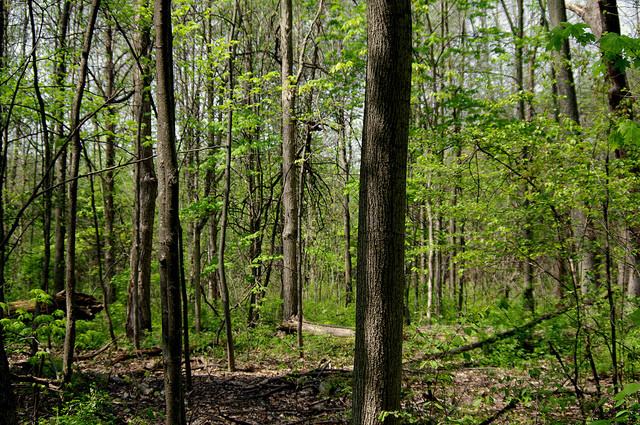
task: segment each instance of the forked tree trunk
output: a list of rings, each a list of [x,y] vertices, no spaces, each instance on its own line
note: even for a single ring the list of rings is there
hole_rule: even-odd
[[[407,154],[410,110],[411,74],[411,9],[409,0],[372,0],[367,2],[367,18],[368,56],[365,98],[365,112],[361,161],[357,288],[356,309],[356,335],[353,402],[353,424],[400,424],[400,419],[391,414],[380,420],[381,413],[400,411],[402,368],[402,326],[404,285],[404,260]]]
[[[180,231],[179,212],[179,181],[175,129],[175,107],[174,88],[171,9],[171,0],[154,0],[155,43],[156,49],[157,107],[158,113],[157,131],[158,151],[159,197],[159,233],[159,267],[162,314],[162,338],[166,418],[166,425],[185,425],[186,421],[181,369],[182,357],[182,331],[179,242]]]

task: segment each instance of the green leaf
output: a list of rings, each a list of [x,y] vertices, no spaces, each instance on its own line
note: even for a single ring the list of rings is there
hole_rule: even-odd
[[[617,55],[621,55],[626,44],[624,39],[620,35],[611,33],[607,33],[601,37],[599,41],[601,49],[605,52],[610,54]]]
[[[629,319],[637,326],[640,326],[640,309],[638,309],[629,315]]]
[[[625,400],[625,398],[640,391],[640,383],[634,383],[625,385],[623,389],[619,393],[614,396],[614,398],[617,402],[615,407],[619,407]]]

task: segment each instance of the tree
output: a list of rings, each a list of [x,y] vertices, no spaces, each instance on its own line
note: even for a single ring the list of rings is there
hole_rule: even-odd
[[[15,397],[11,383],[9,365],[4,345],[3,327],[0,323],[0,425],[17,425],[16,406]],[[5,55],[6,25],[5,18],[6,14],[5,1],[0,0],[0,71],[4,73]],[[4,271],[4,263],[5,249],[3,245],[0,249],[0,272],[0,303],[5,303],[4,290],[5,284]],[[4,107],[0,107],[0,148],[6,146],[3,140],[5,133],[4,125],[5,119],[5,114]],[[0,156],[0,189],[4,181],[6,165],[4,149],[1,149]],[[4,218],[3,202],[0,199],[0,219]],[[4,224],[0,224],[0,238],[4,239]],[[0,319],[4,318],[4,309],[0,305]]]
[[[293,77],[292,7],[292,0],[282,0],[280,26],[282,50],[282,69],[281,73],[282,89],[282,179],[283,183],[282,196],[282,203],[284,212],[282,237],[283,249],[282,289],[283,295],[283,319],[288,319],[297,314],[297,302],[298,274],[297,257],[298,203],[297,195],[298,185],[297,181],[298,177],[296,158],[297,145],[296,140],[296,126],[294,116],[296,93],[296,86]]]
[[[54,236],[55,240],[54,251],[54,286],[56,293],[64,289],[65,269],[65,237],[66,233],[65,218],[66,181],[67,151],[66,143],[64,139],[63,120],[62,113],[63,109],[61,101],[57,101],[55,112],[57,120],[56,127],[54,132],[56,140],[55,147],[61,150],[61,154],[56,161],[56,188],[54,196]],[[62,100],[65,88],[63,84],[67,74],[67,36],[72,4],[72,0],[63,0],[63,6],[59,19],[58,30],[56,34],[56,46],[54,83],[59,92],[59,96]]]
[[[225,265],[225,250],[231,177],[231,154],[233,135],[233,95],[235,86],[234,77],[235,43],[235,36],[238,13],[238,0],[234,0],[231,24],[228,37],[229,50],[228,69],[228,83],[229,109],[227,119],[227,130],[225,152],[224,185],[223,190],[223,202],[220,223],[218,254],[218,265],[220,288],[222,301],[225,326],[226,342],[228,365],[228,370],[232,373],[235,369],[235,356],[232,327],[230,310],[229,291],[227,280]]]
[[[173,63],[173,49],[171,0],[154,0],[154,24],[155,28],[157,96],[158,123],[157,137],[158,141],[159,213],[159,247],[158,252],[159,258],[162,313],[162,338],[166,415],[166,425],[179,425],[186,424],[181,369],[181,336],[182,326],[181,313],[179,238],[180,234],[179,209],[179,180],[176,147],[175,124],[175,109]]]
[[[367,3],[368,56],[365,99],[365,113],[361,159],[356,312],[356,341],[354,371],[353,414],[354,424],[400,423],[392,413],[382,420],[382,413],[400,411],[402,367],[402,323],[404,284],[404,246],[406,199],[406,176],[411,84],[411,15],[410,2],[406,0],[375,0]]]
[[[2,325],[0,328],[0,385],[2,385],[0,392],[0,425],[17,425],[16,406],[16,401],[11,382],[11,375],[4,345]]]
[[[70,176],[68,195],[68,203],[69,207],[67,219],[67,229],[69,233],[67,236],[66,253],[65,283],[66,303],[66,323],[62,373],[64,382],[70,383],[75,347],[76,326],[75,311],[76,271],[75,267],[76,259],[76,235],[79,167],[82,151],[82,143],[80,133],[81,122],[80,117],[80,110],[85,88],[90,48],[96,21],[101,0],[93,0],[90,13],[89,22],[86,28],[82,51],[82,56],[76,88],[71,109],[71,119],[70,128],[72,133],[70,137],[72,144]]]
[[[135,3],[137,9],[134,38],[136,61],[133,72],[134,86],[133,112],[136,125],[134,142],[136,161],[134,165],[135,196],[132,223],[133,231],[130,255],[130,274],[127,323],[127,335],[133,339],[135,346],[139,345],[139,335],[142,329],[151,330],[150,290],[153,235],[157,189],[158,183],[154,167],[153,148],[150,142],[151,136],[151,99],[149,91],[151,85],[152,73],[150,64],[151,56],[150,24],[145,15],[149,0],[142,0]]]

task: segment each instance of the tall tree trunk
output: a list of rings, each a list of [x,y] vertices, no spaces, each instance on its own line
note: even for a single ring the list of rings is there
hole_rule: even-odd
[[[235,354],[231,319],[229,293],[224,262],[229,199],[231,180],[231,152],[233,121],[233,107],[230,107],[228,113],[226,145],[225,148],[225,164],[223,198],[223,202],[220,225],[218,252],[218,261],[219,279],[222,298],[223,310],[225,325],[227,350],[228,370],[232,373],[235,369]],[[228,87],[230,104],[232,103],[234,87],[235,29],[238,10],[238,0],[234,0],[232,23],[229,33]]]
[[[136,3],[137,12],[134,38],[136,61],[133,72],[134,84],[133,115],[136,123],[135,146],[137,162],[134,166],[134,191],[133,232],[130,259],[130,274],[127,310],[127,335],[134,341],[134,345],[138,346],[141,329],[151,330],[150,288],[151,284],[151,268],[153,249],[153,235],[158,181],[156,176],[153,155],[153,148],[149,142],[151,137],[151,101],[149,92],[152,76],[149,64],[151,51],[150,26],[144,11],[149,4],[148,0],[142,0]]]
[[[428,237],[427,244],[428,253],[427,258],[427,286],[426,290],[427,296],[427,321],[430,325],[434,314],[434,296],[437,267],[434,245],[435,220],[434,219],[431,204],[431,202],[428,198],[425,202],[426,205],[422,206],[421,212],[423,223],[426,218],[428,229],[427,233]],[[429,182],[428,188],[432,187],[430,182]]]
[[[114,238],[114,220],[115,216],[114,203],[115,184],[114,183],[114,171],[109,169],[115,165],[115,145],[116,115],[114,106],[108,106],[107,111],[106,133],[105,144],[105,164],[108,170],[105,174],[104,180],[105,186],[103,201],[104,207],[105,245],[104,256],[106,271],[104,278],[104,282],[106,290],[105,300],[105,304],[113,303],[116,298],[116,290],[115,285],[112,281],[115,271]],[[106,52],[105,63],[106,85],[105,96],[107,101],[111,100],[115,95],[115,72],[113,59],[114,33],[112,25],[108,24],[106,29],[105,40],[105,48]]]
[[[297,297],[298,277],[296,237],[299,224],[298,219],[297,181],[298,175],[296,161],[297,144],[296,139],[296,126],[294,116],[296,94],[296,86],[292,83],[293,71],[292,16],[292,0],[281,0],[281,17],[280,22],[282,53],[282,68],[281,72],[282,84],[282,176],[283,184],[282,201],[284,214],[283,221],[283,268],[282,273],[283,319],[288,319],[297,314]]]
[[[56,150],[62,150],[56,162],[56,188],[54,196],[54,263],[53,268],[54,288],[55,292],[61,292],[65,286],[65,246],[66,226],[65,222],[66,204],[66,186],[67,152],[62,113],[63,109],[63,101],[58,101],[55,108],[57,121],[55,130]],[[67,72],[66,68],[67,60],[67,33],[70,19],[72,0],[63,0],[63,6],[59,20],[58,32],[56,38],[55,73],[55,85],[59,96],[63,98],[65,90],[64,83]]]
[[[159,243],[158,253],[162,311],[162,338],[166,416],[166,425],[186,425],[186,420],[181,369],[182,358],[181,351],[182,314],[181,305],[179,242],[180,233],[179,210],[179,181],[175,129],[175,105],[174,90],[171,0],[154,0],[154,17],[156,56],[157,102],[158,118],[157,127],[159,186],[159,227],[158,231]]]
[[[16,400],[11,381],[11,375],[7,356],[4,345],[3,328],[0,324],[0,425],[17,425],[18,423],[17,417]],[[3,316],[2,309],[0,309],[0,318]],[[5,302],[1,298],[0,301]]]
[[[553,67],[556,77],[558,92],[558,103],[560,114],[571,120],[579,125],[579,116],[577,100],[571,61],[569,38],[564,38],[562,45],[561,50],[555,53],[555,59],[553,63]],[[567,18],[565,4],[565,0],[548,0],[547,4],[548,6],[550,26],[554,29],[567,22]]]
[[[207,170],[205,180],[205,196],[209,197],[216,193],[216,168],[215,155],[217,151],[217,147],[221,145],[221,132],[215,130],[214,122],[221,121],[221,111],[216,114],[215,102],[217,83],[211,75],[206,84],[206,105],[209,122],[207,134],[209,158],[208,159],[210,166]],[[207,240],[207,262],[211,265],[214,263],[217,252],[217,246],[218,222],[216,212],[211,212],[203,226],[208,225]],[[213,301],[219,297],[218,280],[218,273],[209,273],[207,281],[207,298]],[[207,42],[206,46],[207,57],[212,57],[215,37],[213,33],[213,15],[210,15],[206,24],[206,32]],[[208,0],[208,7],[213,7],[213,0]]]
[[[351,243],[351,225],[350,202],[350,196],[348,190],[348,185],[350,178],[350,165],[347,150],[346,125],[344,115],[344,109],[341,109],[338,116],[339,133],[340,168],[344,176],[343,183],[343,192],[342,203],[344,218],[344,257],[345,271],[344,275],[345,287],[345,306],[351,303],[353,295],[352,274]]]
[[[71,108],[71,120],[70,124],[72,148],[69,174],[70,180],[68,194],[68,206],[67,227],[68,231],[66,249],[65,287],[66,301],[66,321],[62,373],[64,383],[70,383],[75,347],[76,320],[75,315],[75,296],[76,284],[75,280],[76,244],[76,233],[78,186],[79,166],[82,149],[82,143],[80,135],[80,112],[88,71],[88,60],[96,21],[101,0],[93,0],[84,38],[81,59],[73,102]]]
[[[0,425],[18,425],[17,416],[16,401],[11,382],[9,365],[7,356],[4,345],[3,327],[0,323]],[[6,172],[6,152],[7,146],[6,142],[5,115],[4,106],[0,105],[0,194],[2,194],[5,182]],[[0,0],[0,72],[4,75],[5,68],[6,34],[7,23],[5,20],[6,15],[5,0]],[[5,303],[4,287],[6,283],[4,274],[5,272],[5,247],[4,242],[0,246],[0,302]],[[4,241],[5,237],[4,218],[4,203],[3,196],[0,195],[0,241]],[[4,315],[4,310],[0,307],[0,320]]]
[[[191,225],[192,240],[191,241],[191,282],[194,289],[194,329],[196,333],[200,333],[202,329],[201,316],[201,311],[202,289],[200,275],[201,277],[201,238],[202,228],[197,221]]]
[[[353,402],[353,424],[398,424],[401,420],[392,413],[381,419],[383,412],[400,412],[402,367],[402,326],[404,285],[404,241],[405,228],[407,153],[410,112],[411,74],[411,9],[409,0],[372,0],[367,3],[367,69],[361,170],[356,313],[356,335]]]

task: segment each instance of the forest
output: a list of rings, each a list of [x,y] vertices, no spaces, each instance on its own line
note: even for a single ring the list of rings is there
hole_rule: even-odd
[[[634,91],[640,91],[640,3],[634,1],[566,0],[0,0],[0,425],[175,424],[640,424],[640,125]]]

